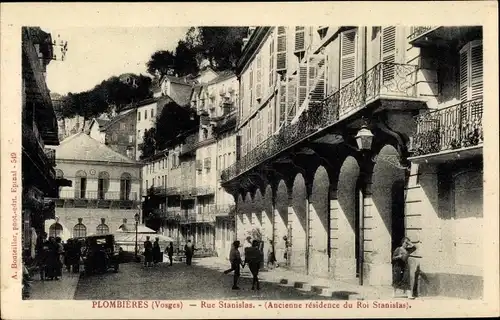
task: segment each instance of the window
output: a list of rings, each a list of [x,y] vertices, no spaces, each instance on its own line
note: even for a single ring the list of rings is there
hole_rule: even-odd
[[[383,71],[382,78],[384,82],[393,80],[394,76],[394,64],[396,61],[396,26],[390,26],[382,28],[382,32],[381,43],[382,53]]]
[[[133,143],[134,141],[134,136],[133,135],[129,135],[129,143]]]
[[[141,130],[139,130],[138,129],[137,134],[138,139],[142,139],[141,135],[140,137]]]
[[[85,171],[80,170],[76,173],[75,178],[75,189],[74,187],[75,193],[75,198],[80,198],[84,199],[86,196],[86,184],[87,180],[86,178],[87,176]]]
[[[87,232],[86,231],[86,227],[84,224],[80,223],[79,223],[75,225],[73,229],[73,237],[76,238],[82,237],[86,237]]]
[[[127,157],[132,158],[133,158],[134,154],[133,153],[133,148],[129,147],[126,151]]]
[[[154,109],[151,109],[150,113],[151,111],[151,118],[154,118]]]
[[[145,110],[144,114],[144,118],[146,121],[147,117],[147,113],[148,115],[147,110]]]
[[[99,235],[108,234],[109,232],[109,227],[105,224],[101,224],[96,227],[96,234]]]
[[[460,100],[465,101],[482,98],[483,94],[483,55],[482,40],[477,40],[467,43],[460,51]]]
[[[149,187],[149,183],[147,179],[145,181],[146,189],[150,188]]]
[[[131,175],[128,173],[124,173],[121,175],[120,182],[120,200],[130,200],[131,184]]]
[[[275,58],[274,51],[274,38],[272,38],[269,45],[269,86],[271,89],[274,85],[274,76],[275,72],[274,65]]]
[[[49,237],[60,237],[63,231],[63,229],[62,225],[58,223],[53,223],[49,228]]]
[[[138,119],[137,117],[138,121],[141,121],[141,113],[142,112],[138,111]]]
[[[120,129],[123,130],[125,130],[127,126],[126,123],[121,123],[120,125]]]
[[[354,79],[356,75],[356,47],[357,33],[357,29],[356,29],[343,32],[341,38],[341,60],[340,58],[341,87],[342,87]]]
[[[105,195],[108,190],[109,186],[109,174],[106,172],[100,172],[98,176],[98,199],[105,199]]]

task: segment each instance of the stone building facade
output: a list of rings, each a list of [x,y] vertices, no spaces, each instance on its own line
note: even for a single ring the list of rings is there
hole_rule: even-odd
[[[481,252],[482,200],[482,29],[475,27],[456,27],[334,26],[298,27],[260,27],[255,29],[245,46],[237,67],[240,84],[240,99],[237,130],[241,138],[236,163],[222,171],[222,186],[237,199],[236,233],[240,240],[256,229],[275,242],[278,259],[294,270],[312,275],[359,282],[364,285],[391,285],[391,254],[406,235],[419,249],[411,256],[412,284],[421,295],[439,294],[475,298],[482,296],[482,258],[476,255]]]

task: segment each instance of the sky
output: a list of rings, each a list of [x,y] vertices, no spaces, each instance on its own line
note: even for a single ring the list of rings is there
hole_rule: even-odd
[[[54,40],[60,35],[59,39],[67,41],[68,50],[64,61],[51,61],[47,68],[47,83],[49,90],[53,93],[63,94],[80,92],[90,89],[109,77],[126,73],[146,74],[146,63],[154,52],[158,50],[172,50],[176,48],[177,42],[185,36],[188,28],[173,27],[127,27],[123,28],[119,27],[107,28],[100,27],[92,28],[87,27],[83,28],[50,29],[41,27],[45,31],[51,33]]]

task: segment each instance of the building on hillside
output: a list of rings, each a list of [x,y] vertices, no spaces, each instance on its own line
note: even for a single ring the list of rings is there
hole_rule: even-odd
[[[129,109],[121,112],[112,119],[107,121],[101,130],[104,132],[104,141],[107,146],[113,150],[131,159],[136,159],[136,127],[137,109]]]
[[[138,81],[139,77],[137,75],[129,73],[124,73],[126,74],[123,74],[118,77],[122,82],[131,86],[135,88],[139,86]]]
[[[59,187],[59,198],[55,199],[55,218],[45,221],[45,231],[50,236],[59,236],[64,240],[73,237],[82,237],[86,235],[112,233],[119,229],[124,220],[133,221],[136,213],[141,214],[140,200],[141,196],[141,179],[140,164],[116,152],[107,146],[93,139],[82,131],[62,141],[56,148],[56,176],[72,181],[72,186]]]
[[[14,209],[22,206],[22,237],[23,259],[27,256],[34,258],[35,252],[36,237],[44,231],[44,221],[55,216],[53,203],[48,199],[57,197],[57,191],[60,186],[69,184],[69,181],[56,177],[54,168],[55,164],[55,151],[46,147],[59,144],[57,120],[46,83],[46,67],[54,58],[54,48],[51,34],[45,32],[38,27],[23,27],[21,31],[22,47],[22,146],[22,159],[12,157],[10,162],[14,161],[18,162],[22,160],[22,177],[14,174],[11,179],[22,187],[22,203],[12,203]]]
[[[218,73],[208,66],[204,66],[200,71],[198,75],[194,78],[197,84],[205,84],[213,80],[219,76],[219,73]]]
[[[391,254],[405,235],[419,248],[410,258],[412,272],[418,265],[419,274],[426,275],[426,281],[416,280],[419,293],[423,295],[448,295],[472,298],[481,297],[483,292],[482,241],[483,206],[482,137],[482,27],[456,27],[334,26],[298,27],[259,27],[252,33],[237,65],[237,73],[240,80],[240,105],[237,129],[241,139],[240,158],[222,173],[222,184],[237,200],[237,237],[241,240],[256,227],[275,242],[278,259],[283,260],[290,268],[307,274],[348,280],[370,285],[389,285],[392,279]]]
[[[85,130],[85,124],[84,117],[79,115],[75,115],[75,116],[68,118],[61,118],[57,120],[58,124],[59,136],[59,138],[61,141],[68,137],[77,133]]]
[[[109,122],[109,120],[97,118],[93,118],[95,119],[92,119],[89,125],[88,133],[91,138],[104,144],[106,141],[106,133],[105,129],[107,125]]]

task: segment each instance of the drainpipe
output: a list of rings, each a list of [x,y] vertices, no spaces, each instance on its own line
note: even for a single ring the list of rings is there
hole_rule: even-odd
[[[359,244],[358,254],[359,254],[358,260],[359,266],[359,284],[363,286],[364,270],[364,212],[364,199],[366,183],[366,177],[364,173],[361,179],[363,180],[359,181],[360,186],[357,189],[358,194],[359,218],[358,217],[359,225],[359,234],[358,238]],[[366,161],[366,158],[362,160]]]

